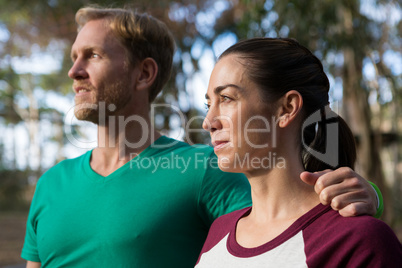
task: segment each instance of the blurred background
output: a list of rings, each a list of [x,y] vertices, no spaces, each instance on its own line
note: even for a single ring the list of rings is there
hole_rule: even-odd
[[[201,129],[202,118],[205,114],[204,99],[209,76],[217,56],[238,40],[254,37],[288,37],[295,38],[314,52],[322,61],[331,84],[330,95],[333,109],[344,117],[354,132],[358,146],[358,172],[378,185],[384,196],[385,210],[381,219],[391,226],[402,241],[402,140],[401,136],[402,124],[402,11],[400,2],[396,0],[279,0],[216,0],[173,1],[151,0],[121,1],[57,0],[0,0],[0,268],[23,263],[19,256],[25,232],[25,223],[29,206],[38,179],[49,167],[66,158],[75,157],[96,146],[96,127],[92,124],[78,122],[73,116],[73,93],[67,71],[71,66],[70,49],[76,35],[74,14],[80,7],[90,4],[97,4],[110,7],[131,7],[150,14],[166,23],[173,33],[177,46],[172,77],[155,103],[170,103],[175,109],[161,106],[156,109],[153,118],[155,127],[171,137],[193,143],[209,143],[208,134],[202,131],[185,132],[187,124],[192,130]],[[178,110],[190,121],[182,122]]]

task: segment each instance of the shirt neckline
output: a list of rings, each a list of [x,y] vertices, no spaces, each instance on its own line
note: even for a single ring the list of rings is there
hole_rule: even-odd
[[[117,177],[120,177],[127,169],[131,169],[134,165],[133,164],[138,161],[139,157],[143,158],[144,157],[149,157],[156,153],[160,151],[160,148],[166,148],[172,146],[175,140],[169,138],[165,136],[161,136],[150,145],[132,159],[116,170],[107,176],[103,176],[97,173],[91,168],[90,164],[90,160],[92,155],[93,149],[87,152],[84,156],[82,165],[86,174],[92,181],[100,183],[104,183],[109,181]]]
[[[237,222],[243,217],[247,215],[251,212],[252,207],[245,210],[236,221],[234,225],[230,231],[227,240],[227,250],[233,255],[239,257],[251,257],[262,254],[268,251],[273,249],[282,244],[303,229],[313,222],[319,217],[331,209],[329,206],[325,206],[321,204],[319,204],[313,208],[305,214],[299,218],[285,230],[279,235],[270,241],[264,244],[257,247],[251,248],[246,248],[237,243],[236,238],[236,230]]]

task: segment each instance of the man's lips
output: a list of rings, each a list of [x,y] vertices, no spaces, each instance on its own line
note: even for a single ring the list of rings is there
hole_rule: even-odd
[[[78,95],[84,94],[90,92],[90,90],[84,87],[80,86],[76,87],[74,87],[74,90],[77,96]]]

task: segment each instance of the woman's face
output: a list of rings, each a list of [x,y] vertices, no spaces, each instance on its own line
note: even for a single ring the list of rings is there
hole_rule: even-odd
[[[238,55],[232,54],[224,57],[217,63],[211,75],[207,92],[206,97],[209,110],[203,124],[203,128],[210,132],[212,144],[215,152],[218,157],[220,169],[225,171],[246,173],[249,171],[264,168],[269,164],[267,158],[272,150],[276,145],[276,124],[273,112],[275,108],[264,103],[259,92],[258,86],[248,79],[245,68],[244,60],[239,58]]]

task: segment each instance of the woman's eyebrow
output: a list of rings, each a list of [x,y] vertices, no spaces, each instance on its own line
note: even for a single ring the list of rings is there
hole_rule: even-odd
[[[245,91],[244,90],[243,88],[238,86],[234,84],[228,84],[220,86],[219,86],[215,88],[214,89],[214,94],[218,94],[223,90],[229,87],[231,87],[235,88],[241,92]],[[205,97],[207,100],[210,99],[207,93],[206,92]]]

